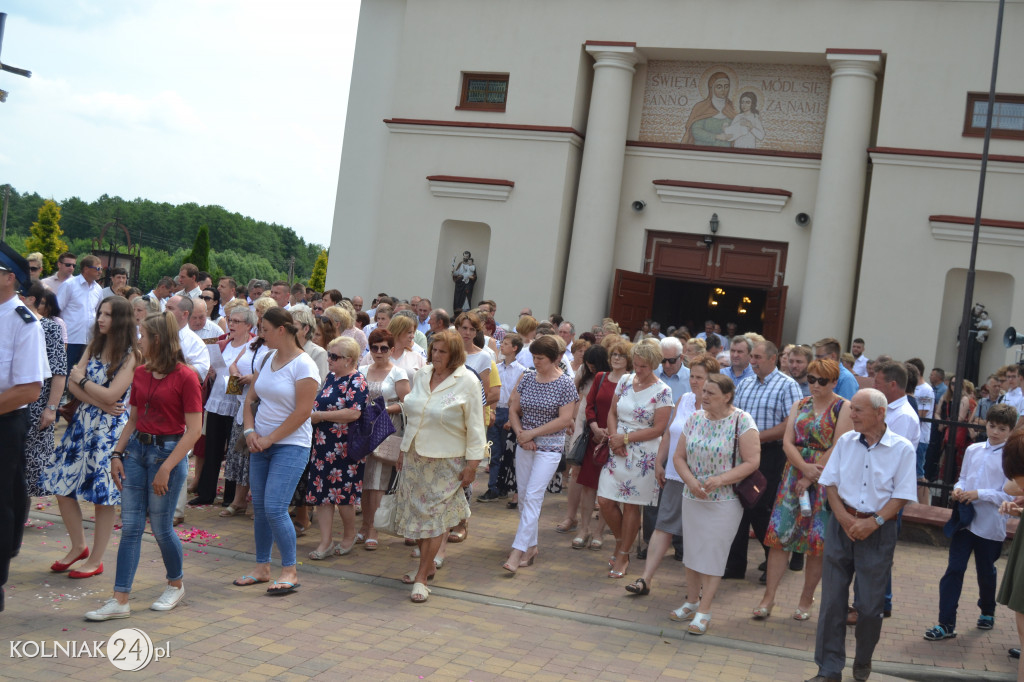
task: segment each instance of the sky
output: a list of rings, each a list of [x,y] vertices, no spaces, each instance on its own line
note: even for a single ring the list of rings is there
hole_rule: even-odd
[[[0,71],[0,87],[11,94],[0,108],[0,183],[57,200],[75,196],[90,202],[103,194],[173,203],[217,204],[233,212],[291,227],[307,241],[329,246],[358,16],[359,0],[176,0],[172,2],[140,2],[136,0],[4,0],[0,10],[8,14],[0,61],[33,71],[30,80]]]

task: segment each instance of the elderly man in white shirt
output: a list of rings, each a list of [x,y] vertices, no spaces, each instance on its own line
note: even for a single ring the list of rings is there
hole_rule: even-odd
[[[908,502],[916,500],[916,456],[912,444],[885,424],[888,401],[885,395],[876,389],[862,389],[855,394],[851,403],[851,420],[855,429],[839,437],[818,482],[825,487],[832,512],[826,530],[821,594],[822,600],[816,638],[815,662],[820,670],[812,682],[841,681],[846,661],[846,620],[850,584],[856,574],[860,585],[856,604],[859,616],[855,632],[856,646],[853,668],[854,680],[867,680],[871,671],[871,659],[881,631],[886,584],[892,564],[897,535],[895,517]]]
[[[57,293],[57,301],[68,332],[68,346],[67,351],[68,367],[73,367],[81,357],[88,343],[92,327],[95,321],[98,307],[102,299],[102,289],[97,281],[102,273],[99,257],[88,255],[81,259],[81,273],[66,282]]]
[[[209,373],[211,362],[209,352],[205,344],[200,338],[189,326],[189,320],[196,304],[205,303],[201,300],[196,301],[181,295],[175,295],[167,301],[166,310],[174,315],[179,327],[179,339],[183,355],[186,361],[197,373],[201,383]],[[187,497],[187,485],[182,485],[176,507],[174,520],[175,526],[184,520],[184,510]]]

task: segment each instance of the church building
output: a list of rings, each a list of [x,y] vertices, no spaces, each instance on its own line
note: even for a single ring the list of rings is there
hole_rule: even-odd
[[[582,331],[609,314],[629,330],[651,317],[664,325],[713,319],[784,342],[812,343],[825,336],[866,339],[868,356],[881,351],[949,368],[954,365],[976,204],[998,9],[996,0],[635,0],[365,0],[361,5],[327,281],[345,294],[429,295],[435,307],[452,307],[454,269],[469,250],[478,273],[471,299],[496,299],[499,322],[514,322],[520,307],[531,307],[540,317],[558,311]],[[1017,297],[1016,266],[1024,254],[1024,33],[1024,0],[1007,1],[973,300],[985,306],[995,326],[980,361],[983,374],[1016,357],[1000,343],[1006,326],[1024,327],[1024,295]]]

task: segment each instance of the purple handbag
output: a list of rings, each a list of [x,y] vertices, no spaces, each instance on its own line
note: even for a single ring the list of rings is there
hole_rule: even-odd
[[[356,461],[361,461],[376,450],[385,439],[396,431],[390,416],[387,412],[385,402],[382,396],[368,402],[359,419],[349,425],[348,432],[348,457]]]

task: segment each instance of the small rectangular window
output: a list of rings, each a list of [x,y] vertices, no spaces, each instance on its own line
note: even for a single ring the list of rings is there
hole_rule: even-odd
[[[1024,139],[1024,95],[1016,94],[1002,94],[996,93],[993,112],[992,138]],[[988,113],[988,93],[980,92],[968,92],[967,107],[963,136],[983,137]]]
[[[468,73],[464,72],[463,76],[460,103],[456,109],[499,111],[505,111],[509,78],[509,74],[494,74]]]

